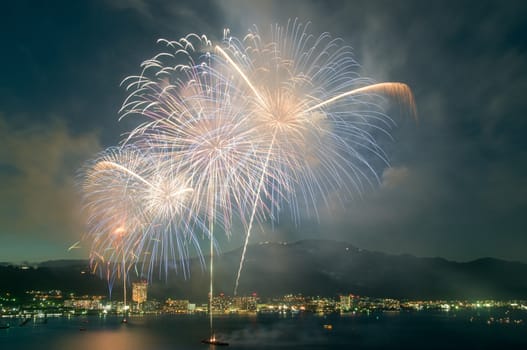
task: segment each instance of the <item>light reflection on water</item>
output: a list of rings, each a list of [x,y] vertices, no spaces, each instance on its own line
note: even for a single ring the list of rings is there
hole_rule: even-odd
[[[382,313],[366,316],[341,317],[337,315],[324,317],[309,315],[294,317],[282,317],[265,315],[256,317],[240,316],[217,317],[217,338],[231,343],[226,350],[255,349],[418,349],[492,349],[496,348],[527,349],[527,325],[500,325],[488,326],[484,321],[489,315],[481,315],[478,322],[468,322],[472,314],[424,313]],[[201,350],[222,349],[200,343],[201,339],[208,337],[208,318],[204,316],[152,316],[131,318],[129,324],[123,325],[118,317],[50,318],[46,324],[31,322],[20,328],[14,320],[10,329],[0,330],[0,350],[168,350],[197,349]],[[332,325],[331,331],[326,328],[327,323]]]
[[[19,327],[16,319],[11,322],[12,328],[0,331],[0,349],[5,350],[102,350],[106,349],[117,350],[153,350],[204,349],[200,341],[208,335],[208,326],[207,319],[202,317],[178,318],[148,317],[138,317],[130,319],[129,323],[124,325],[120,323],[120,318],[113,317],[103,318],[96,317],[78,318],[50,318],[46,324],[30,322],[25,327]]]
[[[90,331],[86,331],[81,334],[69,334],[56,340],[56,343],[52,345],[55,349],[88,350],[111,349],[118,350],[122,349],[133,350],[140,349],[155,348],[154,340],[150,334],[139,331],[129,331],[124,329],[110,331],[106,330]]]

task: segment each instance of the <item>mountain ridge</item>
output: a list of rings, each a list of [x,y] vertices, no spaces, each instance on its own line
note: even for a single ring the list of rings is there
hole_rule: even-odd
[[[527,298],[527,264],[488,257],[480,258],[466,262],[457,262],[438,257],[418,257],[408,254],[396,255],[362,249],[347,242],[317,239],[292,242],[262,242],[248,246],[246,259],[240,281],[239,294],[244,295],[255,292],[264,297],[295,293],[310,295],[334,296],[340,293],[404,299],[449,299],[499,298],[504,299]],[[36,269],[21,270],[13,266],[0,266],[0,280],[5,281],[7,286],[17,286],[19,292],[32,289],[61,289],[66,292],[106,294],[108,290],[106,282],[89,273],[87,260],[52,260],[39,263]],[[149,288],[149,295],[158,298],[170,297],[205,301],[208,290],[209,278],[208,272],[195,257],[189,261],[191,276],[187,280],[180,274],[170,272],[165,281],[158,281],[158,269],[154,270],[152,282]],[[214,285],[215,294],[221,292],[232,295],[241,252],[241,248],[215,256]],[[113,294],[118,296],[122,288],[118,280],[113,287]],[[130,280],[143,278],[134,274]]]

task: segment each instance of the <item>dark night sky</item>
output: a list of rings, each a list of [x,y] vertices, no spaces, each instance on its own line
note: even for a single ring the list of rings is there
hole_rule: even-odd
[[[284,219],[274,228],[255,234],[254,240],[296,240],[304,238],[324,238],[344,240],[363,248],[394,253],[408,253],[420,256],[438,256],[461,261],[487,256],[527,262],[524,252],[527,245],[527,138],[527,97],[527,3],[520,1],[200,1],[101,0],[97,1],[19,1],[1,4],[0,18],[0,261],[35,261],[51,259],[86,257],[86,250],[66,251],[78,239],[83,229],[79,214],[79,200],[75,185],[76,172],[83,162],[105,147],[118,144],[123,133],[134,127],[134,120],[116,121],[126,91],[118,85],[125,76],[138,73],[141,61],[153,56],[159,48],[155,43],[158,38],[177,39],[190,32],[203,33],[212,38],[220,38],[226,26],[234,35],[242,36],[253,22],[263,29],[273,23],[285,23],[289,17],[312,22],[311,31],[316,34],[327,31],[351,45],[365,75],[379,81],[400,81],[409,84],[414,92],[419,113],[418,125],[408,118],[396,117],[398,127],[392,130],[394,141],[383,145],[391,159],[391,168],[381,169],[382,183],[343,205],[322,210],[319,224],[306,217],[296,229]],[[240,244],[242,232],[223,244],[225,251]]]

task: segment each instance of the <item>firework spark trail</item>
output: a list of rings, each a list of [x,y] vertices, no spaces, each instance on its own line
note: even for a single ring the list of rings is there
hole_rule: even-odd
[[[256,212],[257,204],[260,199],[261,192],[265,178],[265,169],[267,169],[271,153],[275,138],[273,137],[272,141],[269,147],[269,151],[262,169],[260,180],[258,184],[257,191],[255,195],[255,200],[252,209],[251,213],[244,243],[240,262],[239,267],[236,278],[234,291],[234,295],[236,297],[240,278],[243,267],[243,263],[245,259],[246,251],[252,228],[254,219]]]
[[[409,88],[406,84],[393,82],[385,82],[383,83],[373,84],[345,92],[321,102],[309,108],[304,112],[309,112],[323,107],[346,97],[363,93],[367,93],[378,92],[399,98],[403,105],[409,108],[411,116],[417,116],[414,98]]]
[[[213,286],[214,274],[213,276],[214,268],[214,247],[213,242],[214,228],[213,230],[214,221],[210,221],[209,229],[211,233],[210,246],[210,266],[209,297],[209,320],[210,336],[212,337],[214,336],[213,319],[212,304],[213,306]]]

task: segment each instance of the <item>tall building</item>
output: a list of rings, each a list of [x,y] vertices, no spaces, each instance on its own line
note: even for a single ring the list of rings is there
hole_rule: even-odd
[[[232,304],[232,298],[231,298],[223,293],[220,293],[219,295],[212,298],[212,310],[211,308],[212,313],[220,314],[225,313],[229,309]]]
[[[132,301],[137,303],[138,307],[139,308],[141,304],[147,300],[147,287],[148,283],[146,281],[143,281],[139,282],[134,282],[132,285]]]
[[[341,312],[348,311],[350,310],[351,306],[351,296],[349,295],[340,295],[340,308]]]

